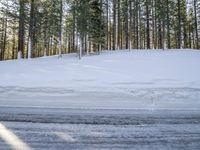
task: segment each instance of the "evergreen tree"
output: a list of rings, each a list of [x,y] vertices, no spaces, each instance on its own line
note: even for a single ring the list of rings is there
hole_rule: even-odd
[[[196,0],[189,1],[191,2],[186,4],[186,0],[128,0],[73,0],[0,0],[0,60],[22,58],[30,58],[53,55],[60,55],[64,53],[79,52],[80,56],[90,52],[100,51],[106,49],[112,50],[121,49],[129,49],[133,48],[138,49],[149,48],[147,49],[156,48],[162,49],[165,48],[194,48],[199,49],[200,47],[199,41],[200,27],[200,1]]]

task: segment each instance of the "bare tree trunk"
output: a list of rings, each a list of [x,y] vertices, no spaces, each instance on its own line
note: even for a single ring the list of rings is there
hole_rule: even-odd
[[[116,0],[113,0],[113,50],[117,49],[116,48]]]
[[[29,30],[29,37],[28,52],[28,58],[29,60],[32,56],[33,42],[33,33],[34,19],[34,15],[35,11],[33,10],[35,9],[34,6],[35,8],[34,4],[35,6],[34,2],[35,4],[34,0],[31,0],[31,6],[30,15]]]
[[[72,52],[75,52],[75,43],[76,37],[75,39],[76,33],[75,34],[76,30],[76,12],[74,7],[73,9],[73,15],[72,13],[73,17],[73,29],[72,34],[73,32],[72,39]],[[75,2],[74,1],[74,3],[75,3]]]
[[[134,22],[132,20],[133,14],[132,10],[133,12],[132,6],[132,2],[133,1],[129,0],[129,19],[130,17],[129,21],[130,19],[129,28],[129,50],[133,49],[132,48],[132,39],[133,27],[132,23]]]
[[[5,58],[5,54],[7,42],[7,18],[5,18],[4,21],[4,39],[3,43],[2,54],[1,53],[2,57],[1,55],[3,61]]]
[[[136,49],[139,49],[139,16],[138,18],[139,14],[139,2],[140,1],[136,0]]]
[[[167,0],[167,43],[168,47],[167,45],[168,49],[171,49],[171,45],[170,34],[170,24],[169,11],[169,0]]]
[[[12,48],[12,59],[16,59],[16,54],[15,56],[16,52],[16,35],[15,37],[16,33],[15,26],[16,21],[14,18],[14,23],[12,31],[13,32],[12,39],[12,45],[13,43]]]
[[[120,5],[121,1],[119,0],[118,1],[118,32],[117,33],[118,37],[117,44],[117,48],[119,49],[121,48],[120,44],[121,36],[120,32],[121,34],[121,3]]]
[[[59,39],[59,52],[58,57],[62,57],[62,27],[63,13],[63,2],[64,1],[60,0],[60,26]]]
[[[106,49],[109,50],[109,0],[107,0],[106,3],[106,11],[107,15],[106,19],[107,17],[106,24],[106,33],[107,31],[106,35],[107,39],[106,44]]]
[[[197,0],[194,0],[194,7],[195,21],[195,25],[196,39],[196,48],[199,49],[200,47],[199,42],[198,29],[197,15]]]
[[[176,47],[180,49],[182,47],[181,44],[181,5],[180,0],[178,0],[178,47]]]
[[[24,47],[24,42],[25,26],[25,1],[23,0],[19,0],[20,7],[19,14],[19,26],[18,41],[18,59],[19,59],[23,57]]]
[[[48,31],[47,29],[49,24],[48,17],[49,16],[45,16],[44,21],[45,19],[44,23],[45,21],[44,26],[44,51],[43,56],[47,56],[48,46],[48,38],[49,34],[47,37]]]
[[[146,22],[147,28],[146,29],[147,37],[146,35],[147,41],[147,49],[150,49],[150,29],[149,18],[150,20],[149,15],[149,0],[146,0]]]
[[[128,16],[129,18],[128,13],[128,0],[125,0],[125,5],[126,9],[125,16],[125,48],[128,49],[129,47],[129,41],[128,43],[129,39],[129,38],[128,34],[129,30],[128,27],[129,29],[128,24]]]

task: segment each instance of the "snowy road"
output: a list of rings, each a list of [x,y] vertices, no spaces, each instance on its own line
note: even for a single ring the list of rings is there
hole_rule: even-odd
[[[71,109],[29,108],[18,108],[0,107],[0,118],[1,122],[7,129],[13,133],[31,149],[92,149],[150,149],[199,149],[200,145],[200,111],[178,111],[156,110],[152,111],[148,110],[96,110],[92,109],[86,110]],[[9,144],[1,139],[0,142],[0,146],[1,150],[6,150],[10,148]]]
[[[116,88],[115,92],[106,88],[96,90],[94,87],[93,92],[85,90],[79,91],[62,88],[58,89],[54,88],[39,88],[4,87],[0,88],[1,93],[0,98],[0,150],[8,150],[12,147],[21,147],[25,144],[26,150],[41,150],[50,149],[55,150],[72,149],[92,149],[113,149],[117,150],[128,149],[174,149],[178,150],[199,149],[200,145],[200,89],[196,88],[153,88],[139,89],[120,87]],[[22,150],[19,148],[13,150]]]

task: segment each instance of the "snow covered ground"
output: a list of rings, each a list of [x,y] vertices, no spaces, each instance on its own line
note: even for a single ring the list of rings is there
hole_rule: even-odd
[[[0,62],[0,106],[12,106],[53,107],[77,108],[120,109],[199,109],[200,103],[200,68],[198,64],[200,64],[200,52],[196,50],[171,50],[167,51],[157,50],[139,50],[127,51],[123,50],[112,52],[104,52],[100,55],[90,56],[85,56],[82,60],[78,60],[77,55],[74,54],[66,55],[59,59],[55,56],[51,57],[28,60],[21,60]]]
[[[41,58],[30,60],[23,60],[0,62],[0,86],[41,87],[63,87],[81,89],[85,86],[85,90],[93,86],[100,87],[100,86],[107,87],[124,87],[131,86],[136,88],[141,87],[200,87],[200,82],[199,75],[200,73],[198,65],[200,61],[200,52],[193,50],[182,50],[160,51],[135,51],[130,51],[132,52],[127,51],[105,52],[100,55],[85,57],[80,61],[77,59],[75,54],[65,55],[61,60],[56,57]]]
[[[61,58],[53,57],[40,58],[29,60],[20,60],[0,62],[0,149],[10,150],[8,149],[21,150],[23,146],[25,150],[39,149],[87,149],[104,149],[139,149],[143,150],[156,149],[178,149],[183,150],[194,149],[198,150],[200,146],[200,57],[200,51],[194,50],[134,50],[130,51],[122,50],[113,52],[104,52],[100,55],[86,56],[81,60],[74,54],[65,55]]]

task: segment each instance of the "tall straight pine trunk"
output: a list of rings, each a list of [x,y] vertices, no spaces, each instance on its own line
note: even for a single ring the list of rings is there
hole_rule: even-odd
[[[20,9],[19,10],[19,25],[18,40],[18,59],[22,58],[23,57],[24,47],[24,43],[25,27],[25,0],[19,0]]]

